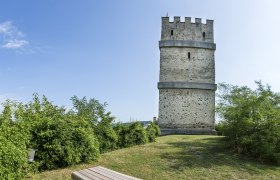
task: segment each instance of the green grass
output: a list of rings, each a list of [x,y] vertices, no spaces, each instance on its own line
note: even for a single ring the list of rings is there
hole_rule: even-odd
[[[232,154],[223,148],[223,138],[216,136],[175,135],[171,136],[165,136],[157,138],[157,142],[144,145],[119,150],[100,155],[101,156],[97,162],[90,164],[83,164],[67,168],[44,172],[33,176],[32,179],[70,179],[71,172],[78,170],[100,165],[110,169],[143,179],[226,179],[280,179],[280,167],[262,164],[249,158]]]

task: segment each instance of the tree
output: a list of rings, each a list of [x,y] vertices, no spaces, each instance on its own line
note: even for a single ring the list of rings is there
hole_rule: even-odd
[[[97,123],[101,121],[102,117],[106,117],[110,116],[110,112],[107,112],[107,114],[105,108],[107,105],[107,103],[102,104],[97,100],[96,100],[93,98],[89,99],[89,101],[84,97],[80,99],[76,96],[74,96],[71,98],[74,108],[73,110],[77,113],[78,116],[82,117],[86,120],[90,122],[93,126],[97,124]]]
[[[251,155],[262,161],[268,161],[280,164],[280,97],[279,93],[274,93],[269,85],[264,86],[260,81],[256,82],[258,87],[255,91],[245,86],[239,87],[226,84],[219,84],[219,101],[217,105],[217,111],[223,120],[223,133],[228,140],[230,146],[234,151]]]
[[[111,116],[111,112],[106,112],[106,109],[107,103],[105,103],[101,104],[99,101],[92,98],[88,100],[84,96],[81,100],[77,96],[73,96],[71,99],[73,103],[74,109],[73,111],[76,112],[79,117],[82,118],[90,123],[94,132],[94,133],[97,137],[98,138],[100,151],[101,153],[111,151],[117,148],[118,137],[114,130],[113,129],[112,124],[115,118]]]

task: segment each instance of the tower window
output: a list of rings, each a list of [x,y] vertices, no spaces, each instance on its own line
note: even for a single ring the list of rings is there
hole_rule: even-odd
[[[203,39],[205,39],[205,32],[203,32]]]
[[[190,52],[188,52],[188,59],[190,59]]]
[[[171,37],[173,34],[173,30],[171,30]]]

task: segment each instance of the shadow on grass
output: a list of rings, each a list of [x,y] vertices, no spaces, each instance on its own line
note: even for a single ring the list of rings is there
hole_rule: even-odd
[[[262,164],[248,157],[232,153],[227,149],[225,147],[225,139],[221,137],[222,138],[212,138],[192,139],[186,140],[179,142],[171,142],[166,144],[172,148],[172,152],[162,154],[160,158],[166,159],[170,168],[174,170],[183,170],[187,168],[196,168],[194,167],[208,168],[220,166],[230,166],[242,171],[246,171],[253,174],[258,174],[260,169],[266,170],[267,169],[273,170],[277,168],[275,166]]]

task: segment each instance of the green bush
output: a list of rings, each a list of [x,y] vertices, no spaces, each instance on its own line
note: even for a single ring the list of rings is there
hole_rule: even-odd
[[[135,123],[130,124],[128,128],[129,132],[128,133],[128,139],[131,145],[138,145],[147,143],[148,141],[147,133],[146,132],[142,125],[138,122],[133,122]]]
[[[37,122],[35,127],[32,138],[34,142],[34,148],[37,149],[36,156],[36,160],[39,161],[41,170],[48,169],[52,169],[60,167],[63,167],[83,162],[89,162],[96,159],[99,153],[98,144],[97,140],[95,139],[91,128],[87,128],[82,126],[76,122],[71,120],[57,119],[52,119],[44,118]]]
[[[58,107],[49,102],[45,96],[41,103],[37,95],[35,95],[33,101],[26,105],[22,105],[19,109],[18,115],[26,125],[27,130],[28,129],[31,136],[30,147],[37,150],[36,152],[35,159],[39,165],[39,170],[53,169],[83,162],[88,162],[94,160],[98,157],[99,151],[98,143],[91,126],[86,120],[72,112],[66,113],[64,108]]]
[[[113,128],[115,132],[117,135],[118,139],[117,144],[117,148],[122,148],[130,146],[128,143],[128,137],[127,135],[129,131],[128,128],[128,126],[120,123],[119,123],[117,124],[113,127]]]
[[[155,142],[156,138],[156,137],[160,135],[160,129],[158,125],[157,125],[153,122],[151,122],[151,124],[147,126],[146,130],[149,142]]]
[[[112,126],[112,123],[113,119],[108,117],[109,118],[103,118],[97,125],[95,129],[96,135],[98,139],[99,143],[100,151],[102,153],[110,151],[117,149],[118,137]]]
[[[217,135],[222,136],[224,135],[224,123],[223,122],[219,122],[219,123],[215,125],[215,130],[217,131]]]
[[[160,128],[156,123],[152,122],[152,126],[155,128],[156,132],[156,136],[160,136],[161,135],[161,131]]]
[[[144,144],[148,142],[148,137],[146,131],[143,127],[139,122],[135,122],[129,125],[117,124],[114,128],[115,131],[118,135],[118,143],[117,143],[119,148],[123,148],[128,147],[135,145],[139,145]]]
[[[0,162],[0,179],[21,179],[25,174],[26,173],[24,167],[27,167],[27,151],[24,149],[20,148],[15,144],[9,140],[5,138],[2,134],[2,132],[0,132],[0,155],[1,153]],[[1,127],[0,130],[2,131]]]
[[[262,85],[261,82],[256,82],[258,86],[257,90],[252,90],[246,86],[242,87],[221,84],[219,88],[221,92],[219,97],[220,101],[217,107],[217,112],[221,115],[224,120],[222,124],[224,134],[228,140],[227,142],[234,151],[241,153],[248,154],[262,161],[266,161],[280,164],[280,94],[272,92],[269,86]]]
[[[21,123],[12,121],[12,110],[13,106],[9,101],[4,104],[4,110],[0,117],[0,179],[22,179],[27,172],[28,163],[27,156],[27,149],[26,145],[28,142],[29,138]]]

